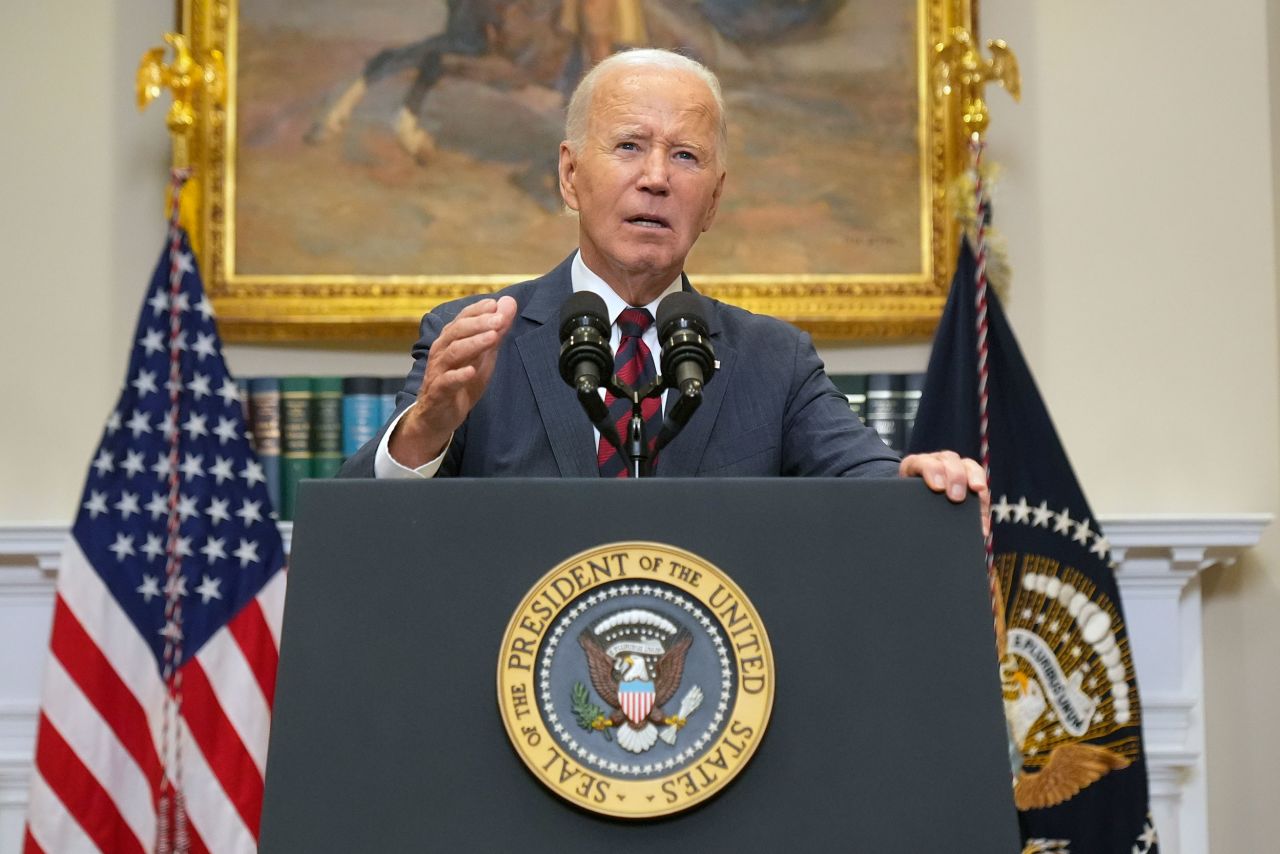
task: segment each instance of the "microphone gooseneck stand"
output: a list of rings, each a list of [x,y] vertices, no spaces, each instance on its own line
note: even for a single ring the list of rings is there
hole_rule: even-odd
[[[560,336],[562,344],[559,362],[561,376],[572,387],[581,406],[604,440],[615,448],[625,462],[630,477],[651,477],[657,454],[678,434],[702,402],[702,386],[715,373],[716,365],[705,321],[698,315],[696,298],[689,294],[672,293],[659,305],[657,322],[662,350],[661,366],[663,374],[639,388],[633,388],[611,373],[613,355],[609,346],[609,326],[604,301],[590,292],[577,292],[562,306]],[[680,395],[668,410],[650,453],[642,411],[643,400],[660,396],[669,388]],[[625,438],[619,436],[599,391],[603,386],[618,399],[628,399],[632,409]]]

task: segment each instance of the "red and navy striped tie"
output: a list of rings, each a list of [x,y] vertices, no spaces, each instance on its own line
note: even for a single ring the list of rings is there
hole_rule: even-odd
[[[634,388],[647,384],[656,377],[655,366],[649,349],[643,340],[643,335],[654,320],[647,309],[627,308],[621,312],[616,322],[622,336],[615,354],[615,372],[624,384]],[[629,471],[624,460],[607,440],[601,438],[598,451],[598,462],[601,477],[628,477]],[[605,402],[609,409],[610,419],[616,426],[618,435],[625,443],[631,416],[631,402],[625,398],[615,398],[611,392],[606,392]],[[653,397],[642,400],[642,414],[645,426],[645,435],[651,452],[661,425],[661,397]]]

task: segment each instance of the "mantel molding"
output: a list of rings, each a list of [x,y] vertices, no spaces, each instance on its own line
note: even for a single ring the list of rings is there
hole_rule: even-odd
[[[1099,518],[1118,562],[1153,551],[1166,559],[1172,558],[1179,569],[1194,562],[1198,571],[1217,564],[1231,565],[1240,551],[1255,546],[1273,516],[1265,513],[1177,515],[1106,515]],[[69,530],[69,522],[0,523],[0,558],[26,558],[43,572],[56,576],[61,549]],[[291,542],[293,522],[281,522],[280,528],[287,549]],[[7,560],[0,570],[8,570],[16,561]]]
[[[1153,550],[1174,558],[1176,563],[1184,565],[1196,560],[1199,571],[1215,564],[1231,565],[1240,551],[1255,546],[1273,517],[1267,513],[1196,515],[1109,515],[1100,517],[1099,521],[1111,545],[1114,559],[1121,563],[1129,553],[1139,554]]]

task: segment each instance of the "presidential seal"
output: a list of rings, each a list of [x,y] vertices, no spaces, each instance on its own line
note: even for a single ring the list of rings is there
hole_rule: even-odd
[[[498,668],[498,701],[506,730],[518,755],[542,783],[577,806],[610,816],[641,819],[677,813],[713,796],[744,768],[759,743],[769,719],[774,691],[774,665],[768,639],[760,617],[739,588],[717,567],[689,552],[656,543],[628,542],[600,546],[567,559],[537,582],[514,613],[502,642]]]

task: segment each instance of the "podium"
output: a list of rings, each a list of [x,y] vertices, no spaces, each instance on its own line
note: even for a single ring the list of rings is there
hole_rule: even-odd
[[[914,480],[656,479],[644,481],[545,480],[311,481],[301,487],[294,537],[261,830],[262,852],[442,851],[603,852],[721,851],[1018,852],[1020,848],[1010,787],[1010,770],[976,500],[955,506]],[[673,816],[640,821],[609,818],[580,809],[556,796],[521,762],[503,727],[495,685],[504,630],[526,593],[549,570],[576,553],[605,543],[657,542],[696,554],[729,575],[755,606],[771,640],[777,685],[769,725],[748,765],[714,798]]]

